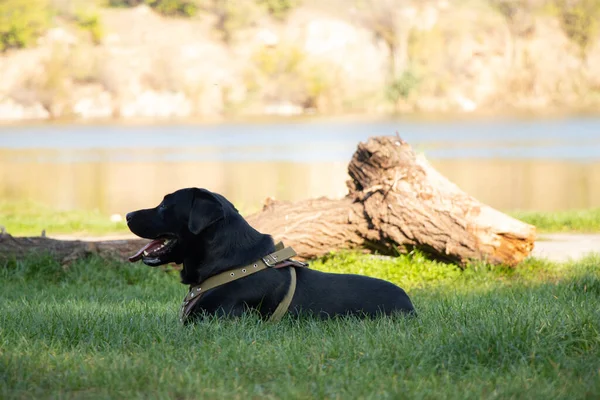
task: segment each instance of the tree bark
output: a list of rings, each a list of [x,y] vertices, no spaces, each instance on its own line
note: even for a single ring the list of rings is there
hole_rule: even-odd
[[[260,232],[272,234],[277,241],[282,241],[287,245],[293,247],[301,259],[310,259],[324,255],[331,251],[343,249],[354,249],[358,248],[388,250],[378,245],[379,240],[378,231],[372,229],[364,215],[362,205],[348,197],[341,199],[318,198],[294,203],[269,201],[265,206],[262,212],[249,216],[246,220]]]
[[[275,238],[296,249],[302,257],[310,258],[324,255],[333,250],[360,248],[391,254],[418,249],[438,259],[464,264],[471,260],[482,260],[494,264],[516,265],[531,253],[536,235],[535,228],[483,204],[462,191],[433,168],[423,156],[415,154],[411,147],[398,137],[373,137],[365,143],[360,143],[348,167],[350,178],[348,182],[349,194],[342,200],[319,199],[295,203],[269,202],[262,211],[247,218],[248,222],[260,231],[271,234]]]
[[[417,155],[408,144],[397,137],[372,137],[365,143],[360,143],[349,165],[348,195],[341,199],[319,198],[292,203],[268,200],[262,211],[247,217],[248,222],[260,232],[267,233],[295,249],[301,259],[310,259],[325,255],[331,251],[355,249],[392,255],[418,249],[437,259],[463,264],[473,260],[482,260],[494,264],[516,265],[531,253],[533,249],[536,233],[534,227],[517,220],[481,203],[461,190],[432,167],[422,155]],[[64,262],[93,253],[125,259],[146,243],[146,240],[124,240],[99,242],[63,241],[44,238],[15,238],[4,234],[0,239],[0,258],[8,256],[21,257],[32,251],[41,250],[49,252]]]

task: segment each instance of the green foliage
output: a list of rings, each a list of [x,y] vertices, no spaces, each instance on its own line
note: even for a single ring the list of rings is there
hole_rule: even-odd
[[[0,53],[11,48],[22,48],[32,45],[37,37],[47,29],[49,22],[49,16],[47,8],[47,0],[2,0],[0,3]]]
[[[107,4],[108,4],[109,7],[121,8],[130,7],[134,7],[145,3],[146,0],[108,0]]]
[[[301,0],[256,0],[258,4],[266,8],[266,9],[270,15],[279,20],[284,20],[290,12],[301,4]]]
[[[100,44],[102,39],[104,36],[104,30],[99,13],[83,12],[79,12],[75,17],[76,22],[79,27],[85,31],[89,32],[90,36],[94,44]]]
[[[251,26],[261,14],[259,6],[254,1],[244,0],[203,0],[201,9],[208,13],[212,14],[216,18],[215,29],[224,43],[228,44],[232,42],[237,31]]]
[[[107,4],[111,7],[134,7],[142,4],[146,4],[162,15],[171,16],[191,17],[196,15],[199,9],[198,0],[109,0]]]
[[[304,75],[306,99],[304,102],[305,107],[321,111],[327,111],[323,110],[328,106],[325,103],[332,93],[334,88],[334,82],[325,65],[313,65],[305,68],[303,75]]]
[[[337,252],[329,255],[311,264],[311,268],[337,273],[349,273],[373,276],[394,282],[408,290],[427,287],[433,284],[437,285],[450,285],[464,278],[463,274],[458,266],[445,264],[429,260],[421,253],[414,252],[407,256],[393,257],[386,257],[374,255],[364,255],[354,252]]]
[[[386,91],[386,95],[389,101],[394,104],[397,104],[399,100],[403,99],[406,100],[414,90],[419,86],[420,80],[418,76],[411,69],[407,69],[409,70],[404,71],[401,76],[391,82],[388,86]]]
[[[252,19],[252,14],[248,15],[247,10],[261,7],[276,19],[283,20],[291,10],[300,5],[301,0],[109,0],[108,5],[112,7],[134,7],[145,3],[159,13],[168,16],[176,16],[191,17],[196,15],[200,10],[204,10],[214,14],[222,20],[219,24],[219,30],[223,31],[227,41],[232,31],[247,25]]]
[[[197,2],[193,0],[146,0],[146,4],[147,4],[160,14],[168,16],[174,16],[191,17],[196,15],[199,9]]]
[[[99,10],[101,6],[107,4],[98,0],[50,0],[50,10],[53,16],[57,16],[61,20],[69,21],[83,31],[87,33],[94,44],[100,44],[104,35],[104,28]]]
[[[297,46],[286,46],[282,45],[271,48],[260,48],[253,54],[252,61],[265,76],[270,77],[276,77],[280,75],[291,74],[295,74],[299,73],[302,64],[306,57],[305,53]]]
[[[557,5],[561,27],[569,39],[578,47],[581,60],[585,62],[587,59],[588,53],[597,39],[600,27],[600,0],[576,0],[572,1],[562,0],[557,0]]]
[[[478,265],[463,271],[421,259],[418,254],[387,260],[347,252],[313,264],[313,268],[343,272],[363,272],[373,276],[391,276],[396,283],[403,282],[419,312],[418,318],[342,319],[327,321],[285,319],[278,324],[265,323],[252,315],[235,320],[212,319],[184,328],[177,322],[177,311],[186,290],[172,270],[168,273],[139,264],[123,264],[94,257],[65,267],[45,256],[0,264],[0,361],[0,398],[291,398],[413,398],[478,399],[485,398],[570,399],[599,398],[600,322],[597,305],[600,300],[599,257],[590,257],[571,264],[553,264],[532,260],[515,270]]]
[[[101,6],[107,4],[99,0],[50,0],[50,11],[53,16],[58,16],[61,20],[65,20],[71,22],[83,31],[87,33],[94,44],[99,44],[104,36],[104,31],[99,10]]]
[[[247,78],[247,82],[250,81],[250,86],[262,88],[269,100],[284,101],[289,101],[297,104],[301,104],[308,108],[323,109],[323,102],[333,90],[334,83],[331,72],[327,70],[327,65],[312,62],[301,48],[293,44],[280,44],[273,47],[266,47],[256,50],[252,57],[253,64],[258,72],[257,83]]]

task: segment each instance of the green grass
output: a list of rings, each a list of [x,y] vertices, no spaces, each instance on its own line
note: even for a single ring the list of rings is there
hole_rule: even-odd
[[[579,232],[583,233],[600,232],[600,208],[592,208],[594,209],[576,210],[553,212],[514,212],[510,214],[514,217],[537,227],[538,231],[543,232]]]
[[[19,202],[0,201],[0,225],[5,227],[6,231],[15,236],[39,236],[44,229],[48,235],[59,234],[88,234],[97,235],[129,232],[124,221],[118,222],[112,222],[108,216],[96,211],[58,211],[46,206],[36,203],[27,201]]]
[[[41,204],[30,202],[16,202],[0,201],[0,225],[5,227],[8,232],[16,236],[39,236],[42,230],[46,230],[47,235],[64,234],[72,235],[83,234],[99,235],[117,233],[130,233],[124,222],[111,222],[109,217],[98,212],[84,211],[57,211]],[[600,208],[595,209],[555,212],[511,212],[512,216],[537,227],[539,232],[600,232]],[[241,210],[248,208],[242,206]]]
[[[323,322],[285,319],[278,324],[265,323],[252,316],[233,321],[214,320],[183,328],[177,321],[177,309],[187,289],[179,283],[175,272],[95,259],[77,262],[66,269],[42,256],[0,266],[0,398],[257,398],[367,398],[480,399],[484,398],[579,399],[600,397],[600,256],[592,256],[570,264],[556,264],[531,259],[515,270],[478,264],[464,270],[426,260],[418,254],[386,260],[352,253],[336,255],[312,264],[313,269],[362,273],[389,279],[406,288],[419,312],[418,319],[339,320]]]

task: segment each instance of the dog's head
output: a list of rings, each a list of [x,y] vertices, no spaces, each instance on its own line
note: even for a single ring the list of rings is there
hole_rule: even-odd
[[[126,219],[129,228],[135,235],[153,240],[128,259],[132,262],[141,260],[149,266],[157,266],[169,263],[182,263],[189,253],[191,244],[199,248],[203,248],[200,242],[210,241],[215,235],[221,223],[235,216],[241,218],[233,205],[222,196],[204,189],[192,188],[186,188],[174,192],[165,196],[161,203],[155,208],[139,210],[128,213]]]

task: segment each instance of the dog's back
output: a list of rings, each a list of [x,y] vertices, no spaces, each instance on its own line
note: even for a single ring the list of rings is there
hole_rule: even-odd
[[[308,312],[326,317],[350,314],[363,314],[367,316],[390,315],[398,312],[415,314],[414,306],[403,289],[387,281],[360,275],[327,273],[309,269],[297,269],[298,280],[296,293],[290,307],[290,312]]]

